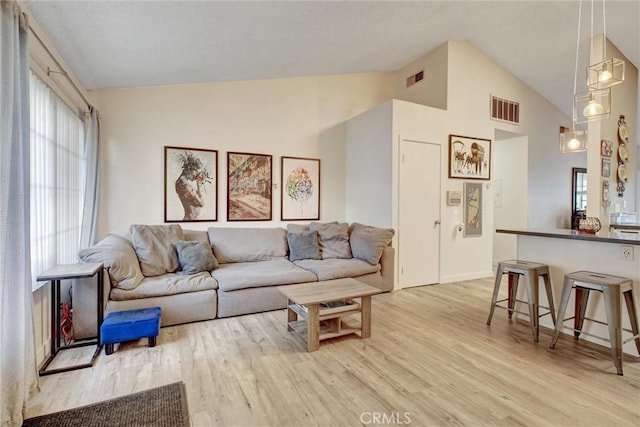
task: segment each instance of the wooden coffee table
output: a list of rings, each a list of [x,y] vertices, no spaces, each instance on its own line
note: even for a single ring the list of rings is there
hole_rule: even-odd
[[[369,338],[371,334],[371,296],[383,292],[379,289],[350,278],[345,278],[315,283],[310,283],[297,285],[279,286],[278,290],[288,298],[287,310],[288,330],[296,333],[306,342],[309,353],[319,349],[319,341],[359,332],[361,339]],[[347,317],[360,312],[360,325],[345,322]]]

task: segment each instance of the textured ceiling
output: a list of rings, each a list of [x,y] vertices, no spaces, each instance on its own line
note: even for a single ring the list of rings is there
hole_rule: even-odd
[[[84,86],[89,90],[126,87],[383,71],[395,71],[449,40],[467,40],[568,114],[571,110],[576,42],[578,1],[419,1],[415,2],[269,1],[177,1],[23,1]],[[607,37],[637,66],[640,62],[640,1],[608,0],[606,4]],[[591,2],[584,1],[583,11],[578,92],[587,60]],[[602,2],[595,1],[594,32],[602,32]]]

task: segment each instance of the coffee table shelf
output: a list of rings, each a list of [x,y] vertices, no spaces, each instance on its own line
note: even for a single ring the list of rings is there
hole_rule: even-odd
[[[355,333],[359,333],[362,339],[369,338],[371,334],[371,296],[382,291],[351,278],[333,280],[317,283],[282,286],[277,288],[288,298],[287,309],[287,329],[299,336],[306,342],[308,351],[318,350],[320,341]],[[361,317],[358,323],[354,317]]]
[[[344,301],[345,305],[334,307],[326,307],[320,306],[318,318],[319,324],[319,341],[359,332],[361,331],[361,326],[352,321],[350,325],[345,319],[349,316],[361,313],[361,304],[350,299]],[[294,331],[307,342],[308,330],[308,310],[306,306],[295,303],[290,303],[288,308],[297,314],[299,320],[294,320],[288,323],[288,329]]]
[[[361,309],[361,304],[350,299],[345,301],[345,305],[334,307],[324,307],[320,304],[318,319],[321,321],[354,314],[360,313]],[[308,311],[307,306],[301,305],[296,303],[292,303],[288,307],[306,320],[308,317]]]
[[[338,319],[340,323],[338,329],[335,329],[335,324],[332,322],[321,322],[319,328],[319,341],[343,336],[356,333],[361,331],[359,325],[356,327],[350,326],[342,320]],[[291,329],[295,333],[307,343],[308,335],[307,320],[299,320],[290,322],[287,324]]]

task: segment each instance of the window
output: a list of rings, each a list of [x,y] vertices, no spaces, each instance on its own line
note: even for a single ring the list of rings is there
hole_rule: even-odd
[[[79,248],[84,187],[83,169],[84,124],[82,120],[47,86],[31,72],[30,79],[30,154],[31,248],[33,288],[43,285],[36,282],[37,275],[59,263],[76,263]]]

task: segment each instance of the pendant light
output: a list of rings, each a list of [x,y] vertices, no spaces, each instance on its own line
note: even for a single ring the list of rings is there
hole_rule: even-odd
[[[583,115],[589,117],[599,115],[604,112],[604,107],[595,100],[593,93],[589,93],[589,99],[587,105],[583,110]]]
[[[610,83],[612,78],[606,79],[608,74],[612,74],[613,69],[610,70],[608,65],[597,68],[598,64],[587,67],[587,83],[590,92],[578,94],[575,93],[575,82],[574,85],[574,102],[573,117],[574,123],[579,124],[610,118],[611,108],[611,90],[609,86],[605,86],[605,83]],[[591,36],[590,40],[593,40],[593,22],[594,0],[591,0]],[[597,84],[593,87],[589,85],[591,76],[590,67],[598,70],[594,72],[593,77]],[[577,63],[578,53],[576,53],[576,80],[577,78]],[[604,50],[606,44],[606,40],[602,45]],[[599,83],[604,86],[601,88],[597,87]],[[578,46],[579,42],[580,33],[578,33]],[[579,29],[580,27],[581,14],[579,20]],[[601,82],[597,81],[600,79],[604,80]],[[603,71],[606,67],[607,72]]]
[[[586,131],[582,130],[570,130],[564,127],[560,128],[559,142],[560,152],[563,153],[567,153],[582,152],[587,150],[587,146],[588,136]]]
[[[587,84],[590,89],[604,89],[618,84],[623,82],[625,77],[625,61],[617,58],[607,58],[606,51],[607,38],[606,35],[606,13],[605,0],[602,0],[603,31],[602,44],[602,62],[587,66]]]
[[[582,0],[579,1],[578,26],[576,48],[576,54],[574,76],[573,96],[574,100],[573,105],[573,117],[571,130],[564,127],[560,127],[559,144],[560,153],[569,153],[586,151],[588,138],[586,130],[576,130],[576,100],[577,77],[580,35],[581,31]]]
[[[601,89],[591,90],[586,93],[576,94],[574,97],[574,119],[577,124],[586,123],[590,121],[601,120],[609,118],[611,113],[611,91],[610,87],[605,89]]]

